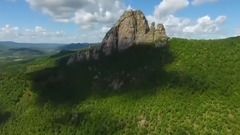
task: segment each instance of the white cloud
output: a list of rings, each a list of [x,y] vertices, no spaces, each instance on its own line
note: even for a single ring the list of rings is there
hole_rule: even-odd
[[[183,17],[176,17],[174,14],[183,9],[188,7],[189,5],[189,1],[187,0],[164,0],[160,2],[159,5],[155,6],[155,9],[153,15],[148,15],[147,18],[150,24],[152,22],[160,23],[164,24],[166,31],[168,36],[172,37],[173,36],[179,36],[177,37],[183,36],[182,29],[187,26],[191,23],[191,19]]]
[[[195,6],[198,5],[205,3],[213,2],[217,2],[219,0],[194,0],[194,2],[193,0],[191,4]]]
[[[89,42],[93,43],[100,42],[104,36],[106,32],[111,28],[109,27],[102,27],[101,29],[92,31],[85,31],[80,33],[72,34],[70,35],[65,33],[61,30],[54,31],[44,28],[40,26],[37,26],[33,28],[21,28],[13,26],[8,25],[4,25],[6,26],[0,27],[0,41],[7,41],[24,42],[37,43],[41,42],[52,43],[60,43],[85,42]]]
[[[217,32],[219,32],[222,25],[226,20],[228,18],[225,16],[220,16],[213,20],[209,17],[211,16],[205,16],[198,19],[196,21],[189,18],[183,17],[178,17],[174,15],[174,14],[183,9],[188,7],[189,5],[189,0],[163,0],[157,7],[156,5],[153,15],[148,15],[147,18],[149,21],[149,23],[153,22],[160,23],[164,24],[168,36],[172,37],[193,38],[210,38],[214,37],[211,35],[219,36]],[[202,1],[203,2],[211,2],[208,0]],[[196,3],[196,1],[200,2],[200,1],[196,0],[195,1]]]
[[[20,35],[23,35],[29,39],[29,40],[36,39],[34,40],[46,39],[44,38],[49,39],[56,39],[60,38],[64,37],[63,38],[67,36],[68,35],[66,35],[61,31],[51,31],[41,27],[42,26],[37,26],[33,29],[26,29],[22,31],[19,32],[23,33]]]
[[[160,23],[164,24],[165,30],[166,28],[167,35],[171,37],[174,36],[174,37],[179,36],[177,37],[183,36],[182,29],[187,26],[191,24],[191,19],[187,18],[183,18],[177,17],[173,15],[170,15],[163,17],[159,19],[153,16],[147,16],[147,18],[150,24],[152,22]]]
[[[59,22],[68,23],[74,23],[80,26],[79,34],[71,36],[66,36],[63,32],[59,31],[58,36],[57,36],[56,32],[52,32],[39,26],[32,30],[28,36],[37,37],[44,39],[44,41],[48,41],[48,37],[52,40],[58,40],[65,42],[76,42],[100,42],[106,33],[111,27],[119,18],[125,10],[133,9],[131,2],[130,1],[129,7],[125,6],[124,0],[26,0],[29,4],[32,9],[38,10],[47,15],[52,17],[55,21]],[[153,20],[157,23],[164,23],[168,36],[182,37],[187,38],[197,38],[201,33],[201,37],[208,37],[209,34],[213,33],[217,33],[221,29],[221,25],[226,21],[226,16],[220,16],[213,20],[208,16],[202,17],[197,20],[193,20],[189,18],[176,16],[176,13],[190,6],[190,1],[192,5],[197,5],[208,2],[214,2],[218,0],[162,0],[157,6],[156,4],[153,14],[146,16],[150,24]],[[20,35],[26,35],[26,33],[20,32]],[[63,36],[60,39],[59,36]]]
[[[76,35],[74,36],[74,40],[77,36],[79,42],[97,42],[101,41],[104,36],[106,31],[119,19],[122,14],[127,8],[124,3],[124,0],[26,0],[29,4],[32,9],[41,11],[42,13],[47,15],[53,18],[53,20],[57,22],[68,23],[73,23],[79,25],[81,29],[80,29],[79,33],[85,33],[83,34]],[[42,34],[44,33],[43,31]]]
[[[52,17],[55,21],[66,22],[75,22],[75,23],[80,25],[81,28],[86,29],[91,29],[95,27],[97,26],[95,25],[102,25],[111,24],[115,22],[123,12],[126,8],[124,4],[124,0],[26,0],[30,5],[33,9],[40,10],[45,14],[46,14]]]
[[[61,30],[57,31],[51,31],[46,29],[39,26],[34,27],[36,28],[30,29],[21,29],[18,27],[7,25],[6,25],[1,28],[0,29],[0,40],[4,41],[8,41],[25,42],[55,42],[62,43],[71,42],[72,38],[72,37],[67,35],[62,31]]]
[[[128,5],[127,10],[136,10],[130,5]]]
[[[197,20],[197,24],[189,26],[186,26],[183,30],[184,33],[191,33],[195,34],[200,33],[215,33],[219,31],[220,27],[220,25],[224,23],[226,20],[227,19],[226,16],[220,16],[218,17],[214,20],[212,20],[209,16],[206,16],[202,17]]]
[[[239,35],[240,35],[240,28],[236,30],[236,34]]]
[[[18,32],[19,28],[17,27],[11,27],[11,26],[7,24],[3,27],[2,27],[0,32],[7,33],[14,33]]]
[[[182,29],[186,26],[190,24],[191,20],[187,18],[181,17],[177,17],[173,15],[175,13],[189,6],[189,1],[187,0],[163,0],[159,5],[155,7],[154,14],[152,15],[148,15],[147,18],[150,24],[152,22],[160,23],[164,24],[166,31],[168,36],[172,37],[173,36],[178,36],[182,35]],[[179,4],[176,4],[177,3]]]
[[[40,33],[45,32],[47,31],[47,30],[39,26],[36,26],[35,28],[35,32],[42,32]]]
[[[17,27],[13,27],[7,24],[8,25],[3,26],[5,27],[0,28],[0,37],[7,38],[5,37],[13,38],[13,39],[19,36],[20,35],[19,30],[19,28]]]
[[[101,32],[105,33],[109,31],[110,29],[110,27],[102,27]]]
[[[187,0],[163,0],[159,5],[155,7],[154,16],[160,18],[165,16],[170,15],[185,8],[189,5],[189,1]]]

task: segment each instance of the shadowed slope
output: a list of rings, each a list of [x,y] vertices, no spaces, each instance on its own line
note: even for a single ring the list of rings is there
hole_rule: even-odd
[[[10,113],[8,112],[4,112],[0,107],[0,124],[2,124],[8,120],[10,116]]]
[[[29,74],[30,78],[32,81],[31,85],[33,90],[39,95],[39,99],[44,102],[49,101],[56,103],[76,103],[92,95],[103,96],[111,95],[115,93],[136,92],[145,94],[147,93],[156,91],[159,87],[167,85],[177,86],[182,85],[186,85],[188,81],[192,81],[191,77],[177,72],[169,72],[165,71],[164,67],[173,61],[174,57],[169,50],[168,46],[157,48],[153,47],[150,45],[141,45],[137,46],[134,46],[127,50],[96,61],[88,61],[69,66],[61,65],[51,68],[49,68],[34,72]],[[201,85],[200,81],[199,83],[195,85]]]

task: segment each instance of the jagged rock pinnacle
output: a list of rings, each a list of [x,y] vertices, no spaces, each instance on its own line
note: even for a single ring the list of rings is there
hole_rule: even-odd
[[[77,54],[72,56],[68,61],[67,63],[68,65],[77,62],[79,62],[91,59],[98,59],[100,55],[101,56],[106,56],[126,49],[134,45],[149,43],[154,43],[157,45],[163,45],[167,41],[167,37],[164,26],[161,24],[157,24],[157,28],[154,21],[149,28],[149,26],[148,22],[142,11],[138,10],[134,11],[133,10],[129,10],[124,12],[124,13],[120,18],[106,34],[101,43],[101,47],[100,51],[98,51],[94,50],[85,52],[81,54]]]
[[[114,26],[108,31],[101,44],[101,51],[104,55],[108,55],[113,53],[116,52],[124,50],[130,47],[135,44],[148,43],[156,42],[165,40],[168,38],[167,37],[164,26],[162,24],[158,24],[156,29],[155,26],[156,28],[154,21],[151,25],[151,27],[149,27],[148,22],[142,11],[138,10],[134,11],[132,10],[128,10],[130,11],[125,11],[124,13]]]

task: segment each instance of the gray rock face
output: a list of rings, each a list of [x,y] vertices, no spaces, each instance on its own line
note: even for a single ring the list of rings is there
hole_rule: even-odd
[[[136,11],[128,10],[130,11],[125,11],[124,13],[116,23],[106,34],[101,43],[101,47],[100,51],[95,50],[91,50],[81,53],[77,53],[70,58],[67,63],[67,65],[74,64],[72,63],[79,62],[89,60],[96,60],[100,58],[101,55],[106,56],[126,49],[134,45],[149,43],[155,43],[156,46],[161,46],[165,45],[168,38],[166,34],[164,26],[161,24],[157,24],[157,26],[155,26],[155,22],[151,23],[151,25],[149,28],[148,22],[142,11],[138,10]]]
[[[117,47],[118,43],[118,35],[116,27],[114,27],[112,28],[108,31],[101,44],[101,52],[104,52],[105,55],[108,55],[112,53],[113,52],[117,51],[118,45]]]
[[[98,51],[95,49],[91,49],[85,52],[79,52],[75,54],[70,57],[67,63],[67,65],[71,65],[71,64],[80,62],[90,60],[95,60],[99,59],[100,54],[99,51]]]
[[[126,11],[121,17],[117,23],[108,31],[101,44],[101,52],[105,55],[107,55],[124,50],[130,47],[135,44],[148,43],[153,43],[167,40],[167,37],[164,26],[162,24],[158,24],[156,29],[155,27],[155,23],[153,22],[149,28],[148,22],[146,18],[142,12],[138,10],[134,11],[130,10],[131,11]]]

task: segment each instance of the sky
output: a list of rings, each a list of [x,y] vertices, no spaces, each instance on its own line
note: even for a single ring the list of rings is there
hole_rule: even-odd
[[[240,0],[0,0],[0,41],[30,42],[31,43],[76,43],[91,42],[89,43],[101,42],[106,33],[111,27],[120,17],[125,10],[141,10],[145,15],[149,23],[154,22],[164,24],[168,37],[175,37],[197,39],[212,39],[223,38],[240,35],[240,23],[239,10]]]

